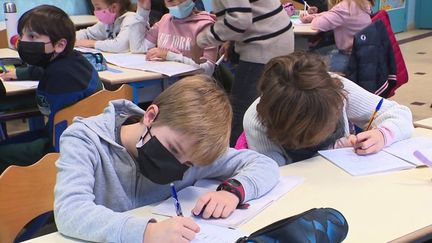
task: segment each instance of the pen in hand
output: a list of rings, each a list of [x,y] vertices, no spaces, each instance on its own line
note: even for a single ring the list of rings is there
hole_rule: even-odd
[[[372,123],[376,117],[376,116],[382,105],[384,98],[381,98],[381,99],[377,105],[375,110],[371,117],[365,130],[366,131],[370,130],[371,128]]]
[[[170,183],[171,193],[173,200],[177,216],[179,216],[183,217],[183,215],[180,203],[178,199],[177,192],[175,187],[173,183]]]

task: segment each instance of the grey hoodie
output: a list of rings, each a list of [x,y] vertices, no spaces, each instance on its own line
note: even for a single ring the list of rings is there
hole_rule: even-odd
[[[129,154],[123,146],[119,144],[119,130],[124,121],[131,115],[141,115],[145,112],[128,100],[117,100],[111,102],[103,114],[86,119],[78,118],[73,123],[62,135],[60,141],[61,155],[56,164],[58,170],[54,205],[55,219],[59,232],[68,236],[90,241],[103,242],[143,242],[144,231],[151,217],[138,217],[123,212],[163,200],[170,196],[170,190],[169,185],[160,185],[153,183],[140,173],[136,161]],[[230,150],[209,166],[193,166],[186,171],[182,180],[174,182],[178,190],[194,184],[195,181],[204,178],[216,178],[221,179],[234,178],[241,182],[244,187],[246,201],[262,196],[275,186],[278,181],[279,175],[278,165],[272,160],[265,156],[249,150]]]

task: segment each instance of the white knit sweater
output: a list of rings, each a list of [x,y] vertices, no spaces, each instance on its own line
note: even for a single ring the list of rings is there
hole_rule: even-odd
[[[197,37],[197,42],[200,47],[216,46],[225,41],[235,41],[235,50],[240,56],[240,60],[249,62],[265,64],[273,57],[289,54],[294,51],[294,38],[293,29],[289,17],[282,7],[279,0],[256,0],[252,1],[246,0],[215,0],[213,3],[213,10],[218,18],[214,25],[206,27]]]

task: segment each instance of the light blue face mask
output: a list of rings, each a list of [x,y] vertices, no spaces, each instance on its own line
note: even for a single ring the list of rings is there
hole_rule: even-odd
[[[195,3],[191,0],[186,0],[186,1],[176,6],[170,7],[166,7],[169,9],[169,13],[176,18],[181,19],[188,17],[192,12],[195,6]]]
[[[212,12],[213,10],[213,0],[202,0],[203,6],[204,4],[204,9],[208,12]]]

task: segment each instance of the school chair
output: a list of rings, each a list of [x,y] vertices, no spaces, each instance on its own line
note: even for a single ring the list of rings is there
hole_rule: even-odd
[[[55,162],[59,157],[59,153],[51,153],[46,155],[33,165],[24,167],[16,166],[9,166],[0,176],[0,242],[11,243],[27,223],[39,216],[53,211],[54,195],[54,188],[56,180],[56,175],[57,171],[55,166]]]
[[[101,90],[82,100],[57,112],[54,116],[53,127],[53,144],[55,151],[59,152],[59,141],[60,137],[63,132],[72,122],[73,118],[77,116],[84,117],[88,117],[100,114],[107,106],[109,101],[118,99],[122,99],[133,100],[133,92],[132,88],[128,85],[125,84],[115,91]]]

